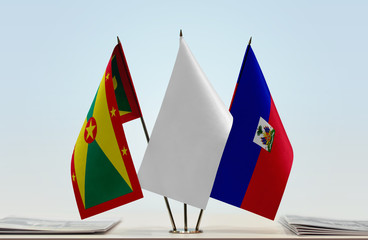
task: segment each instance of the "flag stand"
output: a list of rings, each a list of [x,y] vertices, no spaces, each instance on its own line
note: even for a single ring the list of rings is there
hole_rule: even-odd
[[[197,222],[196,227],[193,231],[193,229],[189,230],[188,228],[187,217],[187,204],[184,203],[184,229],[182,230],[174,230],[174,229],[169,231],[170,233],[181,234],[191,234],[202,233],[203,231],[199,229],[199,227],[201,219],[203,213],[203,209],[201,209]]]

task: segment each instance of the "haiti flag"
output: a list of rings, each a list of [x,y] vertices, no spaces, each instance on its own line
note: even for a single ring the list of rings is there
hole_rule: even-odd
[[[101,82],[85,120],[74,148],[71,164],[71,171],[72,183],[78,208],[82,219],[89,217],[108,210],[133,201],[143,197],[141,189],[130,153],[123,128],[122,123],[141,117],[141,112],[129,71],[122,48],[120,41],[114,49],[111,57]]]
[[[293,158],[293,151],[290,143],[257,60],[253,51],[249,43],[247,48],[240,72],[230,108],[230,111],[233,117],[233,125],[223,153],[211,194],[211,197],[235,206],[252,212],[272,220],[275,218],[288,179],[292,164]]]

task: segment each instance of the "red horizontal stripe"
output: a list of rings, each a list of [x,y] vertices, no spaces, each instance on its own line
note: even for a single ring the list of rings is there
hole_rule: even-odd
[[[241,206],[242,208],[272,220],[274,219],[281,201],[283,193],[287,183],[293,160],[293,151],[271,96],[271,105],[270,114],[268,122],[275,130],[275,136],[271,152],[261,149],[259,157]]]

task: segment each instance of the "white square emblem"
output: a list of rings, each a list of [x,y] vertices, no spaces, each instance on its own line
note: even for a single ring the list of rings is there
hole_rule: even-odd
[[[260,117],[255,134],[253,141],[255,143],[269,152],[271,151],[272,146],[274,138],[275,132],[275,131],[270,124],[269,124],[261,117]]]

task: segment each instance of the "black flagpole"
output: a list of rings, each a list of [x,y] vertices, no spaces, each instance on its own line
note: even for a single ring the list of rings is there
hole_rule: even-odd
[[[200,211],[195,229],[195,231],[190,231],[193,233],[198,233],[203,232],[199,230],[199,227],[203,213],[204,210],[202,208]],[[184,233],[187,233],[188,232],[187,219],[187,204],[184,203]],[[180,38],[183,37],[182,29],[180,29]]]
[[[168,200],[166,196],[164,196],[164,198],[166,205],[170,218],[173,229],[175,231],[177,230],[176,227],[175,223],[171,210]],[[141,117],[140,117],[144,132],[146,137],[147,143],[149,143],[149,139],[150,140],[146,125],[144,120],[142,112],[141,113]],[[121,44],[119,37],[117,36],[118,45],[119,44]]]
[[[199,215],[195,229],[195,231],[199,231],[199,228],[202,216],[204,210],[202,209],[201,208]]]

